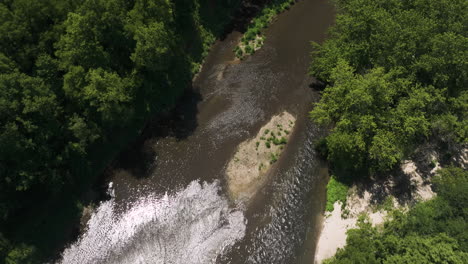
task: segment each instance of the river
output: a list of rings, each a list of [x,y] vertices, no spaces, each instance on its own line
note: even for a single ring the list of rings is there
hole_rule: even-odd
[[[266,41],[262,49],[241,62],[235,60],[232,50],[241,36],[239,32],[233,32],[214,45],[192,87],[187,91],[170,117],[163,121],[157,120],[148,126],[142,139],[122,155],[109,171],[109,199],[98,205],[78,240],[67,247],[58,263],[266,263],[312,263],[324,205],[327,167],[318,157],[313,147],[314,141],[325,132],[306,118],[313,102],[318,100],[319,94],[312,88],[313,78],[307,76],[311,48],[310,41],[322,41],[334,18],[334,10],[328,0],[305,0],[297,3],[288,11],[281,14],[266,31]],[[225,168],[240,142],[254,136],[273,115],[287,111],[298,117],[296,127],[286,148],[278,162],[269,170],[267,183],[247,206],[231,202],[226,193]]]

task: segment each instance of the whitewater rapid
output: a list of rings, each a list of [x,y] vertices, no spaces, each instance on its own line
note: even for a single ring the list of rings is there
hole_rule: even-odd
[[[212,263],[236,242],[244,237],[246,228],[246,220],[242,210],[230,207],[227,198],[221,195],[218,181],[211,183],[193,181],[185,188],[171,195],[143,197],[121,213],[116,209],[115,197],[100,204],[87,224],[86,230],[77,241],[68,247],[63,253],[61,259],[58,263],[71,264],[111,263],[116,264],[157,263],[172,264],[187,263],[200,264]]]

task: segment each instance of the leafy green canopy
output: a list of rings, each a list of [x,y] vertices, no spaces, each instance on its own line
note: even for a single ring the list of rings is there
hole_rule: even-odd
[[[322,45],[314,44],[313,61],[310,67],[310,74],[330,83],[325,89],[321,100],[310,114],[312,118],[322,125],[334,125],[332,133],[326,139],[328,157],[337,166],[348,169],[369,168],[371,172],[389,170],[412,151],[419,144],[432,136],[448,144],[468,143],[468,48],[468,2],[463,0],[443,0],[439,1],[425,0],[357,0],[343,1],[336,1],[338,13],[335,26],[330,30],[330,38]]]
[[[347,244],[344,249],[339,249],[336,256],[324,262],[328,264],[359,263],[441,263],[465,263],[468,258],[468,172],[460,168],[450,167],[439,171],[435,183],[439,194],[436,198],[427,202],[421,203],[410,209],[407,214],[397,210],[391,213],[391,220],[385,222],[384,227],[380,229],[372,226],[365,218],[361,218],[357,229],[348,230]]]
[[[65,186],[79,185],[98,173],[96,169],[112,157],[120,149],[109,147],[128,139],[124,136],[136,134],[150,114],[170,107],[190,82],[212,42],[219,36],[231,13],[240,1],[236,0],[222,1],[209,10],[210,0],[48,0],[0,0],[0,225],[4,223],[49,197],[62,191]],[[0,233],[0,258],[5,254],[6,243]],[[30,251],[20,250],[13,254],[19,256]]]
[[[327,201],[325,210],[330,212],[334,210],[334,203],[338,201],[342,202],[342,207],[345,208],[348,192],[349,187],[345,184],[336,179],[336,177],[332,175],[328,183],[326,188],[327,194]]]

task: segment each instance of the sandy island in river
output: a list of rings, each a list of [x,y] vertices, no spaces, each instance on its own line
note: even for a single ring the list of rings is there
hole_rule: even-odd
[[[237,201],[250,199],[264,183],[266,174],[268,170],[278,159],[288,141],[295,124],[296,118],[286,111],[280,114],[273,116],[269,122],[261,128],[255,137],[240,144],[237,150],[227,167],[226,172],[229,191],[231,197]]]

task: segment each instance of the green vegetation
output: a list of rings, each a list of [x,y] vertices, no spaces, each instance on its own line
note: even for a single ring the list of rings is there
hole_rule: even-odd
[[[250,55],[254,53],[258,49],[262,47],[265,39],[265,37],[261,35],[261,31],[266,28],[272,21],[276,15],[290,8],[290,6],[294,4],[295,0],[271,0],[262,10],[259,15],[252,20],[243,36],[239,45],[233,50],[238,58],[242,58],[246,55]]]
[[[0,262],[15,263],[37,263],[66,238],[65,223],[78,218],[80,213],[76,200],[82,195],[78,191],[87,188],[103,168],[128,141],[136,136],[150,115],[171,108],[196,73],[212,42],[220,35],[232,12],[240,4],[238,0],[222,1],[214,7],[204,0],[171,1],[167,0],[133,0],[75,0],[55,1],[8,0],[0,2],[0,253]]]
[[[328,83],[321,99],[310,114],[313,119],[322,125],[334,125],[332,133],[326,137],[327,156],[335,169],[360,171],[366,170],[370,173],[392,170],[403,159],[409,156],[418,145],[430,139],[449,146],[468,143],[468,66],[468,40],[467,35],[468,15],[468,2],[463,0],[410,0],[406,1],[394,0],[354,0],[348,1],[336,0],[339,13],[329,39],[322,45],[314,44],[313,61],[310,67],[310,73]]]
[[[389,212],[393,210],[394,206],[394,197],[390,195],[386,197],[384,201],[376,206],[375,207],[374,212],[382,210]]]
[[[282,139],[278,139],[277,137],[272,137],[268,139],[272,142],[274,143],[272,144],[279,145],[283,145],[287,144],[287,142],[286,138],[282,137],[280,138]]]
[[[335,202],[340,201],[342,202],[342,208],[344,208],[346,204],[347,196],[349,188],[348,186],[344,184],[337,180],[335,176],[332,175],[328,183],[326,188],[327,192],[327,196],[326,211],[330,212],[333,211]]]
[[[262,163],[260,163],[259,168],[258,168],[260,172],[264,167],[265,165]]]
[[[271,164],[275,163],[278,159],[279,158],[279,154],[275,153],[271,153],[270,156],[270,164]]]
[[[336,255],[324,263],[329,264],[352,263],[465,263],[468,258],[468,210],[468,172],[460,168],[450,167],[440,170],[435,182],[438,194],[435,199],[418,204],[406,213],[396,210],[391,213],[392,220],[386,221],[382,229],[374,227],[364,218],[359,220],[359,228],[348,231],[347,243],[345,249],[339,249]]]
[[[429,142],[452,149],[458,149],[468,142],[468,69],[467,65],[468,57],[468,2],[461,0],[443,0],[439,1],[423,0],[336,0],[338,13],[335,26],[331,29],[329,39],[321,45],[314,44],[313,60],[309,73],[326,82],[322,98],[309,115],[318,123],[333,127],[332,132],[317,144],[317,148],[330,162],[333,173],[348,182],[371,175],[385,175],[400,165],[401,160],[408,158],[419,145]],[[347,246],[324,263],[465,263],[468,258],[468,228],[467,224],[468,192],[468,172],[460,168],[450,167],[439,171],[434,183],[438,196],[432,200],[415,205],[406,213],[392,209],[392,200],[385,201],[380,207],[391,211],[391,220],[386,221],[383,227],[373,227],[364,216],[359,219],[359,228],[348,231]],[[333,202],[344,198],[346,188],[332,178],[327,188],[328,196],[327,210],[331,210]]]
[[[261,135],[260,140],[264,141],[266,149],[260,151],[269,156],[269,163],[272,164],[276,162],[279,158],[281,151],[287,143],[287,139],[284,137],[279,138],[275,135],[281,135],[280,131],[282,128],[282,124],[276,124],[276,128],[266,129],[261,134],[267,136],[267,138]],[[259,155],[258,149],[260,142],[256,141],[256,147],[257,155]],[[260,171],[267,166],[263,165],[265,164],[260,164],[258,168]],[[277,146],[277,148],[274,147]]]
[[[285,137],[281,137],[280,141],[279,139],[279,144],[285,145],[287,142],[286,138]]]
[[[282,130],[282,125],[277,125],[278,131],[271,131],[268,129],[267,128],[264,132],[264,135],[270,134],[271,135],[267,138],[266,138],[262,136],[260,139],[262,140],[266,140],[265,144],[267,148],[270,148],[272,143],[275,145],[283,145],[287,144],[287,141],[285,137],[277,138],[276,135],[281,136],[281,134],[280,130]],[[287,134],[290,132],[286,133]]]

